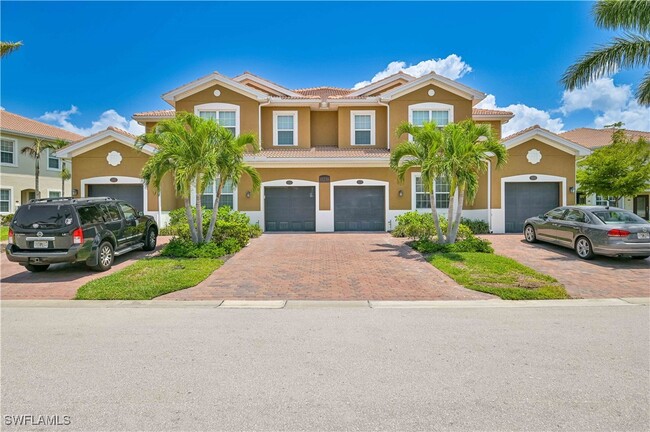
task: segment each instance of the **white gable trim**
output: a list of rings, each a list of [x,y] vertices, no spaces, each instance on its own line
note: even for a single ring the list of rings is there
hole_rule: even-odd
[[[247,86],[222,75],[217,72],[211,74],[184,85],[162,95],[162,98],[173,106],[177,100],[208,88],[216,83],[220,84],[231,90],[259,101],[264,101],[269,99],[269,95]]]
[[[54,156],[61,158],[71,158],[92,150],[108,143],[112,141],[116,141],[130,147],[135,147],[135,139],[116,132],[111,130],[106,130],[70,145],[56,152]],[[152,155],[157,151],[154,146],[145,145],[141,151],[148,155]]]
[[[247,79],[269,88],[283,94],[287,96],[296,97],[301,97],[302,95],[286,88],[273,83],[262,78],[256,76],[249,73],[245,73],[234,78],[233,77],[233,81],[240,82]]]
[[[543,143],[556,148],[565,152],[579,156],[585,156],[591,154],[591,150],[578,144],[561,137],[551,132],[541,129],[536,128],[525,133],[504,141],[503,142],[507,150],[529,141],[532,139],[536,139]]]
[[[394,82],[400,80],[404,80],[408,82],[413,81],[415,78],[409,75],[397,73],[383,79],[367,85],[345,96],[352,97],[361,96],[368,93]]]
[[[486,97],[486,94],[455,81],[444,77],[435,73],[430,73],[401,86],[381,94],[381,99],[385,101],[389,101],[419,89],[427,85],[432,84],[458,95],[464,98],[478,102]]]

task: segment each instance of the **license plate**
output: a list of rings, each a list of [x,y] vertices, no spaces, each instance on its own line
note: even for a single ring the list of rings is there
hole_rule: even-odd
[[[650,233],[644,232],[640,232],[642,233],[637,233],[638,239],[650,239]]]
[[[49,242],[47,241],[34,241],[34,248],[48,248],[49,244]]]

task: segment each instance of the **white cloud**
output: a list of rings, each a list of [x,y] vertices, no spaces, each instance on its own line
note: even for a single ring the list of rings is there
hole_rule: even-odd
[[[113,109],[106,110],[101,114],[97,120],[92,121],[91,126],[87,128],[77,126],[70,121],[71,116],[80,113],[77,107],[73,105],[69,110],[53,111],[47,112],[38,119],[57,125],[66,130],[85,136],[93,134],[103,130],[110,126],[116,127],[137,135],[144,133],[144,127],[140,125],[134,120],[128,120]]]
[[[565,115],[581,110],[588,110],[594,113],[595,117],[592,126],[598,128],[618,122],[623,122],[625,128],[636,130],[650,130],[650,107],[640,106],[636,101],[632,92],[631,86],[626,84],[616,85],[612,78],[601,78],[580,89],[563,92],[562,105],[558,110]]]
[[[472,71],[471,66],[464,62],[461,57],[455,54],[452,54],[443,59],[431,59],[422,61],[414,65],[407,66],[405,62],[401,61],[393,61],[383,70],[375,74],[371,80],[359,82],[354,85],[353,89],[358,89],[387,77],[401,71],[417,78],[427,74],[433,72],[453,80],[457,79]]]
[[[476,108],[505,110],[513,113],[514,117],[507,123],[503,125],[502,132],[502,136],[505,137],[526,128],[536,124],[555,133],[563,131],[564,124],[561,118],[553,118],[550,112],[542,110],[522,104],[513,104],[502,107],[497,106],[495,96],[490,94],[482,101],[476,105]]]

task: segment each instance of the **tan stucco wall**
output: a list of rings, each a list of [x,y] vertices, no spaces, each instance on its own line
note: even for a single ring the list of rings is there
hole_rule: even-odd
[[[396,137],[395,131],[400,123],[408,121],[408,107],[413,104],[429,102],[441,103],[453,105],[454,109],[454,122],[458,122],[466,119],[471,118],[472,108],[472,104],[470,100],[461,97],[434,85],[428,85],[421,88],[396,99],[390,103],[390,146],[392,150],[397,144],[406,140],[406,137]],[[436,92],[433,97],[427,95],[430,88]]]
[[[337,146],[339,129],[338,124],[338,115],[336,111],[311,111],[311,144],[313,147],[320,146]]]
[[[387,111],[385,107],[367,106],[358,106],[356,107],[340,107],[338,111],[338,140],[340,148],[359,147],[351,145],[351,111],[375,111],[375,146],[369,146],[372,148],[387,148],[386,128],[387,116]]]
[[[477,124],[487,124],[491,126],[494,135],[496,139],[501,139],[502,135],[502,126],[500,121],[476,121]]]
[[[298,111],[298,147],[303,148],[309,148],[311,141],[311,113],[309,107],[262,107],[262,131],[261,148],[279,148],[273,146],[273,111]]]
[[[111,142],[72,158],[72,163],[75,168],[72,174],[72,187],[79,190],[78,198],[81,196],[81,180],[94,177],[109,176],[124,176],[140,178],[142,168],[150,156],[133,148],[112,140]],[[162,196],[162,211],[172,210],[178,207],[178,202],[176,198],[170,176],[166,176],[161,184]],[[158,211],[158,197],[152,186],[148,187],[148,211]],[[109,165],[106,159],[107,154],[112,151],[118,151],[123,158],[120,164],[116,166]]]
[[[509,158],[507,163],[502,169],[496,169],[493,162],[492,185],[492,208],[501,208],[501,178],[519,175],[538,174],[566,177],[566,188],[574,187],[576,183],[575,178],[575,168],[576,158],[574,155],[534,139],[509,149],[508,154]],[[533,165],[527,161],[527,153],[532,149],[536,149],[540,151],[542,155],[542,160],[538,163]],[[567,196],[567,205],[575,204],[575,193],[569,193]],[[560,203],[562,202],[564,191],[560,191]]]
[[[331,182],[354,179],[360,179],[386,181],[389,183],[389,210],[409,210],[411,206],[411,175],[407,175],[404,184],[398,184],[396,174],[388,168],[379,168],[258,168],[263,182],[286,179],[303,180],[318,182],[319,176],[329,174]],[[250,198],[246,198],[246,192],[252,190],[250,178],[246,176],[241,179],[238,189],[238,206],[240,211],[260,211],[260,192],[253,192]],[[330,198],[329,193],[330,183],[321,183],[319,189],[320,197],[319,210],[330,210]],[[399,197],[399,190],[403,190],[403,196]]]

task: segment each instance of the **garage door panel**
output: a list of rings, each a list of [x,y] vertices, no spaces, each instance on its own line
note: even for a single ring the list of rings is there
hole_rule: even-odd
[[[315,231],[315,187],[266,187],[264,191],[265,207],[265,230],[270,232],[277,231]]]
[[[144,211],[143,192],[143,186],[136,184],[93,184],[88,186],[88,197],[111,197],[116,199],[125,201],[133,206],[140,211]]]
[[[505,184],[505,233],[518,233],[523,231],[523,224],[526,219],[546,212],[559,205],[559,197],[560,183],[552,182],[545,182],[535,183],[521,182],[511,183],[509,182]]]
[[[385,231],[385,188],[382,186],[339,186],[334,188],[334,231]]]

